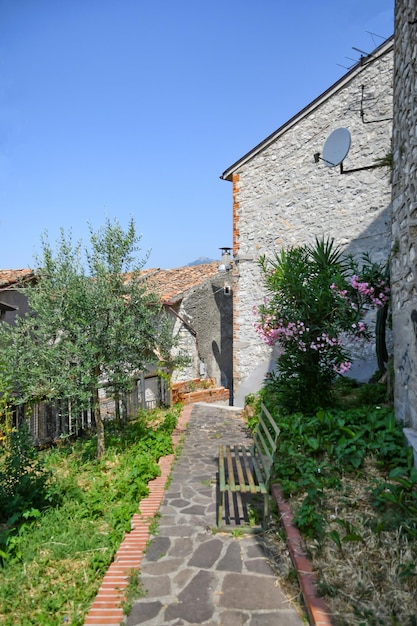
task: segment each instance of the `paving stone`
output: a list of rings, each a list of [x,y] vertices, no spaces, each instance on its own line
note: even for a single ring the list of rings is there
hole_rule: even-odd
[[[186,515],[200,515],[200,516],[204,515],[205,511],[206,510],[204,506],[200,505],[193,505],[183,509],[183,513]]]
[[[160,515],[164,517],[165,519],[165,516],[175,516],[177,512],[175,508],[170,506],[166,503],[161,505],[161,507],[159,511]],[[158,521],[158,525],[160,523],[161,519],[161,517]]]
[[[220,622],[221,626],[249,626],[249,621],[250,617],[247,613],[243,613],[239,611],[233,611],[224,611],[220,613]]]
[[[207,504],[211,504],[213,499],[213,488],[211,487],[206,490],[201,491],[193,497],[194,502],[198,503]]]
[[[152,561],[156,561],[166,554],[168,552],[171,542],[171,540],[167,537],[154,537],[150,543],[146,551],[146,556],[147,560]]]
[[[137,626],[138,624],[142,624],[147,620],[155,618],[159,613],[163,607],[162,603],[158,601],[153,602],[142,602],[134,604],[130,613],[127,617],[125,621],[126,626]]]
[[[163,529],[165,535],[172,537],[188,537],[192,534],[193,530],[192,526],[186,525],[166,526],[161,524],[159,525],[160,533]]]
[[[265,555],[265,548],[263,544],[259,542],[254,545],[248,545],[247,550],[247,554],[248,558],[254,558]]]
[[[240,573],[242,570],[242,561],[240,547],[237,542],[233,543],[228,547],[224,556],[219,562],[216,569],[223,571],[236,572]]]
[[[195,569],[193,568],[186,568],[181,570],[175,575],[173,579],[173,583],[180,589],[184,588],[189,582],[195,574]]]
[[[215,582],[215,577],[212,572],[204,571],[198,573],[187,586],[178,596],[178,604],[170,605],[165,612],[165,617],[166,621],[177,618],[181,618],[197,624],[200,624],[212,617],[214,609],[212,599],[212,587]]]
[[[172,546],[168,554],[173,557],[179,557],[184,558],[189,556],[194,549],[194,545],[193,541],[189,538],[186,537],[182,538],[183,537],[175,539],[172,543]]]
[[[171,489],[167,492],[163,501],[163,505],[164,504],[174,499],[180,498],[181,496],[181,489],[179,485],[178,488],[175,484],[175,486],[171,484]],[[173,490],[174,486],[178,490],[176,491]]]
[[[146,562],[146,560],[143,560],[141,566],[141,573],[147,573],[153,575],[162,575],[173,572],[177,571],[182,564],[183,563],[182,559],[176,558],[164,558],[156,562]]]
[[[211,540],[207,541],[198,547],[192,557],[188,563],[188,565],[204,569],[211,568],[218,558],[221,552],[222,546],[222,542],[216,538]]]
[[[264,612],[260,613],[253,613],[250,620],[246,626],[300,626],[300,617],[293,611],[282,611],[268,613]]]
[[[140,578],[143,588],[146,594],[146,598],[158,598],[162,596],[166,596],[171,594],[171,580],[169,576],[144,576],[143,572]]]
[[[181,509],[189,506],[189,500],[181,499],[177,498],[179,499],[170,500],[169,502],[171,506],[177,508],[177,509]]]
[[[286,598],[280,589],[276,586],[274,577],[266,577],[247,574],[238,574],[232,573],[226,575],[223,582],[220,606],[252,611],[278,609],[286,602]]]
[[[216,477],[218,470],[217,456],[219,443],[235,443],[249,441],[242,421],[216,406],[194,405],[181,453],[173,467],[172,478],[163,503],[159,509],[158,532],[152,539],[141,563],[141,576],[149,591],[148,595],[135,601],[130,616],[124,620],[125,626],[254,626],[300,626],[303,622],[287,598],[276,584],[276,578],[268,562],[268,554],[260,537],[246,534],[238,540],[229,533],[212,534],[216,524]],[[271,623],[271,616],[277,619]]]
[[[268,576],[276,576],[270,564],[264,559],[258,559],[253,559],[245,561],[246,568],[251,572],[261,574]]]

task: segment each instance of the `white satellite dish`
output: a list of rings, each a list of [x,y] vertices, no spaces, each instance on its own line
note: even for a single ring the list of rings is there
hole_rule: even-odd
[[[349,130],[345,128],[338,128],[331,133],[323,146],[322,159],[328,167],[334,167],[342,163],[349,151],[351,143],[351,138]]]

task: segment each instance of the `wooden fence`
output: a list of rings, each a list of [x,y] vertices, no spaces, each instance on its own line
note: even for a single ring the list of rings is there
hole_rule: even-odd
[[[26,422],[34,444],[40,446],[70,437],[76,437],[95,427],[94,414],[91,408],[83,411],[74,411],[69,400],[62,400],[54,402],[41,402],[31,405],[19,405],[16,409],[14,415],[14,425],[18,426]],[[115,419],[131,419],[136,416],[139,409],[151,410],[159,406],[169,406],[170,402],[169,388],[165,379],[158,374],[143,374],[135,380],[130,393],[121,395],[118,399],[103,393],[100,399],[100,407],[102,418],[106,420]]]

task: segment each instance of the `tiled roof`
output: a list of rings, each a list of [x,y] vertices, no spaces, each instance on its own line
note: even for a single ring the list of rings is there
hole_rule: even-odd
[[[214,277],[218,271],[219,261],[214,262],[165,270],[157,268],[141,270],[140,275],[141,279],[148,280],[152,290],[158,294],[163,302],[168,302],[178,300],[188,291],[196,287],[207,280]],[[9,287],[25,279],[29,279],[35,276],[32,269],[21,269],[19,270],[0,270],[0,289]],[[129,273],[125,277],[129,279]]]
[[[34,277],[34,271],[30,269],[6,270],[0,270],[0,289],[6,288],[16,284],[24,280],[30,279]]]
[[[196,287],[207,280],[214,277],[218,273],[219,261],[209,263],[183,267],[166,270],[160,269],[151,269],[141,271],[141,277],[148,280],[151,287],[161,298],[162,302],[168,302],[178,300],[188,291]]]

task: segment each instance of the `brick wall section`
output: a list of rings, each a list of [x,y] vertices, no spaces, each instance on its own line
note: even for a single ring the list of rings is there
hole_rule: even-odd
[[[236,263],[234,270],[234,282],[233,305],[233,327],[232,331],[233,337],[233,388],[236,389],[240,383],[239,370],[239,350],[235,350],[239,345],[239,326],[236,313],[240,308],[239,284],[238,275],[240,266]],[[232,183],[233,205],[232,209],[233,219],[233,255],[236,260],[239,249],[239,206],[239,188],[240,174],[233,174],[232,179]]]
[[[233,205],[232,209],[233,217],[233,255],[236,256],[239,248],[239,223],[239,203],[238,199],[239,189],[238,185],[240,178],[239,174],[234,174],[232,178],[232,183]]]
[[[229,390],[222,387],[216,388],[196,391],[185,394],[182,395],[180,401],[185,405],[191,404],[197,402],[208,402],[206,403],[224,402],[229,401],[230,394]]]
[[[206,402],[211,403],[223,401],[229,401],[230,395],[230,391],[222,386],[217,386],[214,379],[192,379],[194,380],[175,383],[171,385],[171,400],[173,404],[179,403],[180,402],[186,405],[196,402]],[[195,387],[195,389],[190,389],[190,387]]]
[[[415,447],[417,452],[417,378],[416,374],[417,360],[417,145],[416,137],[417,119],[416,97],[417,73],[415,59],[415,51],[417,32],[417,8],[415,0],[396,0],[395,29],[394,115],[393,130],[393,180],[392,203],[393,216],[392,223],[392,254],[391,271],[392,293],[392,315],[394,339],[395,401],[396,417],[415,432]]]
[[[338,127],[348,127],[353,142],[344,163],[344,171],[372,165],[376,159],[385,156],[391,149],[392,107],[393,43],[388,42],[375,57],[370,57],[284,126],[272,139],[268,139],[246,159],[242,158],[226,175],[233,185],[233,251],[239,256],[234,298],[234,370],[235,389],[253,373],[260,362],[268,362],[272,352],[257,336],[253,327],[253,306],[261,303],[265,294],[258,261],[262,254],[272,255],[281,248],[314,242],[315,237],[332,237],[350,253],[360,255],[367,250],[375,261],[386,261],[389,255],[391,228],[390,205],[391,197],[390,174],[387,168],[369,169],[342,175],[339,167],[328,168],[322,160],[315,164],[314,153],[321,153],[326,139]],[[369,345],[361,356],[374,358],[374,345]],[[363,119],[360,114],[361,101],[364,109]]]

